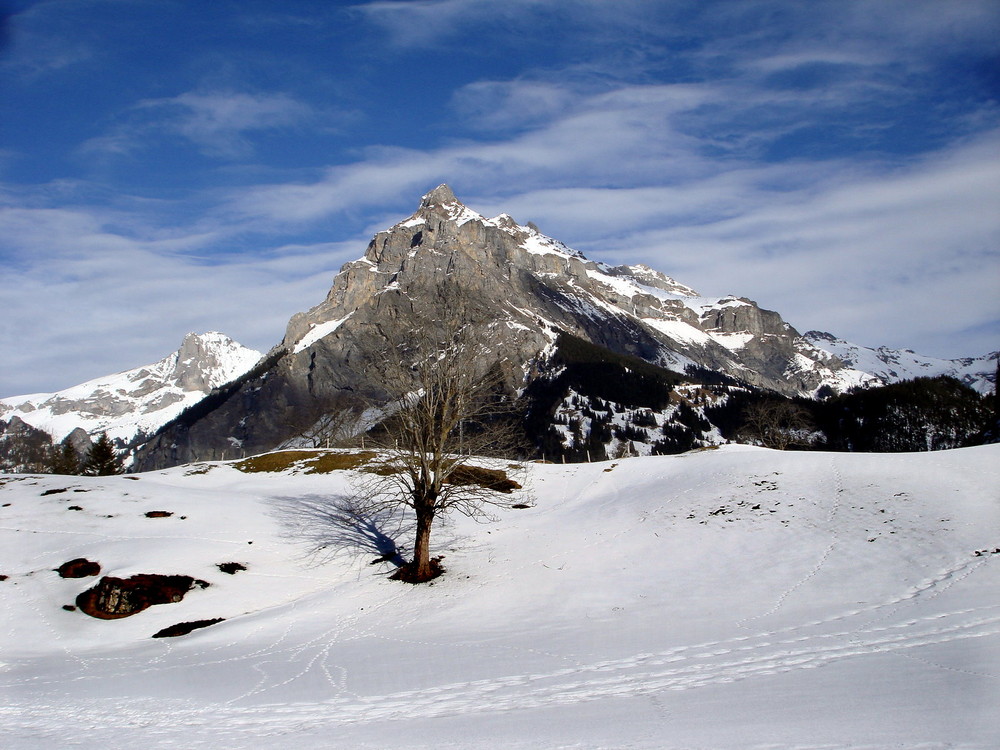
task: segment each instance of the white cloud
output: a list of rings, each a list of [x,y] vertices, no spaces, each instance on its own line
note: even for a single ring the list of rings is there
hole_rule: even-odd
[[[230,91],[189,91],[173,97],[143,100],[123,114],[123,121],[106,133],[86,141],[80,149],[83,154],[128,154],[148,148],[155,140],[167,137],[180,137],[194,144],[205,155],[226,159],[238,159],[250,155],[254,150],[252,137],[261,132],[294,128],[307,121],[316,114],[311,107],[284,93],[249,93]]]
[[[465,122],[478,130],[491,131],[535,127],[564,115],[578,103],[579,94],[567,86],[543,81],[478,81],[467,85],[456,91],[452,98],[452,107]]]
[[[867,344],[924,347],[927,354],[968,355],[990,347],[988,323],[998,317],[1000,225],[994,206],[1000,205],[999,130],[925,156],[894,161],[837,159],[772,163],[705,155],[705,139],[679,132],[676,126],[695,108],[720,99],[720,90],[699,86],[630,86],[582,97],[560,116],[551,115],[537,128],[486,143],[458,142],[428,151],[389,149],[369,151],[365,160],[329,169],[317,182],[262,186],[234,195],[228,208],[244,220],[271,226],[314,221],[346,210],[399,203],[410,209],[417,194],[445,180],[474,208],[488,214],[507,212],[577,246],[595,258],[617,262],[646,262],[708,293],[748,295],[781,311],[797,328],[824,328]],[[948,341],[949,331],[980,329],[980,335]],[[734,109],[758,107],[752,91]]]
[[[247,150],[248,145],[244,138],[245,133],[289,127],[307,118],[311,112],[310,108],[285,94],[250,94],[235,92],[188,92],[172,98],[146,101],[139,106],[169,113],[175,109],[179,113],[173,118],[168,117],[168,125],[207,151],[224,155],[240,154]]]
[[[822,328],[861,344],[909,347],[928,354],[955,356],[976,354],[997,348],[996,331],[989,328],[1000,318],[1000,221],[994,208],[1000,204],[1000,172],[995,155],[1000,144],[1000,131],[969,144],[943,151],[893,173],[859,175],[851,168],[804,193],[759,193],[736,216],[721,221],[658,228],[616,239],[610,255],[623,261],[637,257],[709,293],[736,293],[754,297],[764,305],[777,309],[799,329]],[[955,335],[968,329],[979,330],[978,335]]]
[[[177,347],[187,331],[221,330],[249,346],[265,350],[280,340],[289,316],[322,300],[339,265],[363,252],[362,240],[273,247],[264,253],[240,253],[225,259],[208,259],[199,252],[221,240],[224,233],[137,237],[110,228],[118,219],[91,209],[17,209],[0,210],[0,232],[6,238],[5,283],[0,294],[0,307],[6,311],[0,320],[0,393],[7,395],[64,388],[90,378],[156,361]]]
[[[995,108],[974,108],[943,119],[941,140],[893,157],[863,146],[824,158],[768,162],[763,156],[777,140],[811,126],[830,135],[840,116],[861,115],[847,125],[864,145],[865,130],[893,127],[895,119],[863,116],[872,103],[898,106],[914,72],[942,51],[986,48],[997,6],[972,0],[943,14],[938,2],[747,3],[743,4],[518,0],[500,4],[483,0],[380,1],[354,8],[387,31],[386,47],[433,46],[491,18],[518,30],[544,19],[529,34],[534,43],[570,11],[578,14],[558,35],[564,48],[600,31],[597,59],[568,61],[561,53],[510,80],[473,80],[452,94],[449,120],[419,117],[418,125],[439,135],[431,146],[400,148],[355,140],[309,179],[276,179],[233,187],[187,195],[184,206],[128,206],[128,213],[98,208],[50,183],[29,198],[17,189],[0,221],[5,272],[1,392],[59,387],[164,356],[188,330],[220,329],[258,349],[277,343],[289,315],[321,301],[339,264],[361,254],[368,237],[336,227],[342,219],[377,230],[407,215],[425,190],[447,181],[470,206],[489,215],[505,212],[612,264],[646,262],[707,293],[743,294],[779,311],[799,329],[823,328],[861,343],[908,346],[928,354],[975,354],[996,346],[998,283],[998,130],[961,143],[962,134],[996,127]],[[255,92],[238,86],[146,100],[122,113],[121,123],[86,144],[88,153],[137,155],[166,139],[190,143],[206,155],[230,160],[253,156],[257,136],[319,125],[321,106],[281,92]],[[688,13],[696,20],[678,26],[691,36],[673,84],[669,18]],[[774,85],[774,79],[813,67],[835,70],[821,85]],[[618,53],[636,56],[636,66],[618,66]],[[74,375],[59,368],[70,360],[80,364]],[[117,194],[115,206],[133,200]]]

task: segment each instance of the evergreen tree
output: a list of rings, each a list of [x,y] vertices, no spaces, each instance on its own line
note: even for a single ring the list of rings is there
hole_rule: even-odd
[[[66,475],[73,475],[80,474],[82,469],[78,454],[71,444],[67,441],[62,443],[59,447],[54,450],[51,461],[50,469],[53,474]]]
[[[107,434],[102,432],[98,439],[88,452],[82,467],[82,473],[89,476],[102,476],[120,474],[124,472],[122,459],[118,454]]]
[[[995,422],[1000,426],[1000,358],[998,358],[996,374],[994,380],[993,409],[993,414]]]

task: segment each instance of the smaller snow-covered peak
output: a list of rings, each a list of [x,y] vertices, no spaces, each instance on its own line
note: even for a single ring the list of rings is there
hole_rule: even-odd
[[[892,383],[919,377],[934,377],[943,375],[953,377],[981,393],[988,393],[996,388],[994,382],[998,353],[994,352],[977,357],[954,359],[944,359],[925,356],[908,349],[894,349],[884,346],[872,348],[851,343],[826,332],[809,331],[802,337],[813,345],[822,350],[838,357],[850,367],[872,375],[883,383]]]
[[[832,333],[816,330],[812,330],[803,334],[803,337],[814,343],[821,341],[830,342],[837,342],[838,340]]]
[[[3,417],[18,416],[27,423],[50,434],[56,441],[80,427],[93,436],[103,431],[113,438],[128,442],[140,431],[151,432],[202,398],[210,391],[234,380],[248,371],[260,360],[260,353],[242,346],[224,334],[212,332],[203,334],[188,333],[178,350],[155,363],[89,381],[57,392],[0,399],[0,413]]]
[[[523,239],[520,244],[522,248],[533,254],[553,254],[581,260],[587,260],[582,252],[571,248],[562,242],[543,234],[533,222],[529,222],[525,225],[517,224],[508,214],[503,214],[489,221],[494,225],[516,231],[523,235]]]
[[[176,383],[184,390],[205,392],[229,382],[245,372],[259,360],[260,353],[242,346],[224,334],[217,332],[210,332],[202,334],[187,333],[177,353],[172,375]]]

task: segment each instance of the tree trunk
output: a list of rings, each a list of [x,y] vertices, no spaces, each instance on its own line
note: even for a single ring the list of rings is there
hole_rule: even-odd
[[[413,570],[415,581],[422,581],[429,580],[434,574],[431,565],[429,547],[431,527],[433,520],[433,511],[426,509],[419,509],[417,513],[416,541],[414,545]]]

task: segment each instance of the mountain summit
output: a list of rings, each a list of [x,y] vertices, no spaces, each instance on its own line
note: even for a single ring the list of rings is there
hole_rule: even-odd
[[[441,184],[438,187],[424,195],[421,200],[420,208],[425,208],[437,205],[455,204],[462,205],[455,195],[450,187],[446,184]]]
[[[270,352],[254,373],[174,422],[142,451],[140,465],[145,468],[220,456],[235,445],[249,452],[272,449],[305,428],[344,395],[378,400],[384,368],[383,352],[405,332],[443,324],[451,307],[460,307],[465,323],[477,326],[479,336],[506,365],[509,384],[522,390],[554,350],[559,335],[565,333],[616,353],[682,372],[687,368],[705,368],[759,387],[789,395],[811,395],[825,385],[838,390],[873,380],[799,335],[780,315],[739,296],[707,297],[646,266],[610,266],[592,261],[529,224],[521,225],[505,213],[489,219],[462,204],[446,184],[424,194],[415,213],[373,237],[361,258],[343,265],[324,301],[290,319],[283,341]]]
[[[361,257],[343,265],[322,302],[290,318],[282,341],[263,358],[220,334],[187,335],[179,350],[160,362],[56,392],[0,400],[0,424],[11,442],[38,439],[38,428],[58,441],[68,434],[108,432],[121,445],[138,444],[132,467],[144,471],[192,461],[266,451],[299,441],[344,404],[386,402],[386,354],[402,352],[417,338],[440,340],[462,325],[499,361],[510,390],[530,395],[528,425],[541,413],[539,431],[563,436],[555,451],[580,442],[580,419],[601,447],[626,448],[638,440],[646,453],[661,441],[675,450],[691,444],[675,436],[680,420],[707,445],[723,441],[722,434],[690,410],[708,406],[706,385],[728,383],[789,396],[827,395],[861,385],[880,385],[916,375],[953,375],[983,393],[992,389],[997,354],[966,360],[933,360],[905,351],[860,348],[824,333],[800,334],[775,313],[742,296],[706,296],[648,266],[597,264],[529,223],[522,225],[505,213],[489,219],[464,205],[444,183],[422,197],[415,213],[373,236]],[[546,385],[561,377],[569,346],[604,368],[599,386],[604,428],[579,412],[597,404],[574,401],[580,390],[557,393]],[[626,420],[611,404],[630,388],[617,381],[650,371],[655,379],[674,384],[684,376],[696,384],[657,405],[632,403]],[[534,427],[525,426],[540,451],[546,450]],[[713,396],[715,405],[729,398],[724,388]]]

